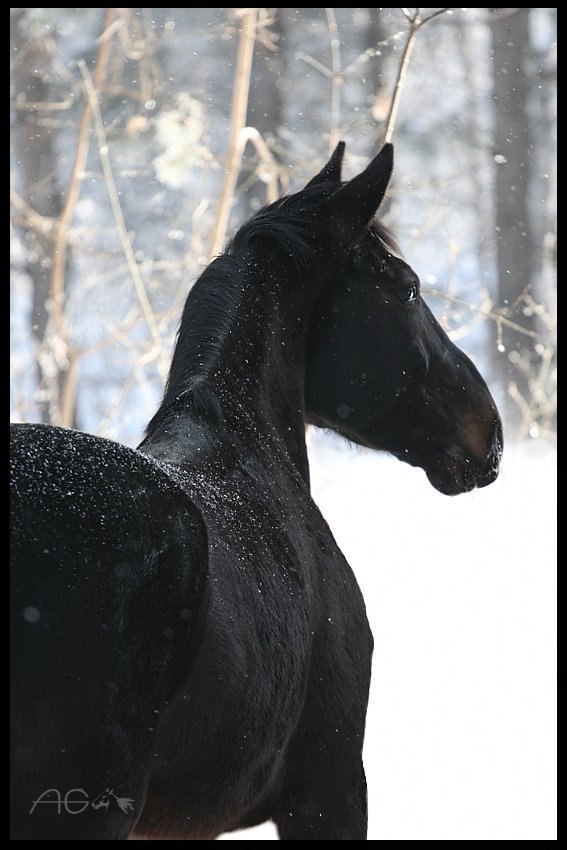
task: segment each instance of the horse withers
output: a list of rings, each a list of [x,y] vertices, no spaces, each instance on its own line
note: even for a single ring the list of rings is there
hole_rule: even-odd
[[[187,297],[164,397],[137,451],[89,434],[42,425],[12,425],[13,786],[12,833],[14,839],[213,839],[224,832],[272,818],[282,840],[365,840],[367,825],[367,799],[362,754],[373,642],[360,589],[310,494],[305,424],[310,421],[423,468],[436,489],[453,495],[491,482],[497,476],[502,444],[500,417],[484,381],[469,359],[450,342],[422,300],[416,275],[396,254],[393,238],[374,218],[392,174],[392,147],[387,144],[359,176],[341,181],[342,142],[325,167],[304,189],[264,208],[242,227],[224,252],[207,267]],[[67,811],[68,792],[87,802],[79,813]]]

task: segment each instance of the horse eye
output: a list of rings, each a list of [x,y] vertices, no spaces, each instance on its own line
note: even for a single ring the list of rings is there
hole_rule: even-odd
[[[417,301],[418,295],[418,286],[414,284],[409,287],[405,289],[401,295],[401,300],[405,303],[412,303]]]

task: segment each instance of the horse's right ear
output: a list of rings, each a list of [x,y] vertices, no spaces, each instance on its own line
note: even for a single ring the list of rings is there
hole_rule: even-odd
[[[341,182],[341,177],[342,162],[345,149],[345,141],[339,141],[330,159],[320,172],[308,182],[304,188],[306,189],[328,181]]]
[[[378,154],[362,173],[353,178],[332,195],[329,201],[329,207],[334,227],[337,235],[343,244],[347,245],[359,237],[377,211],[385,194],[393,169],[393,145],[387,142]]]

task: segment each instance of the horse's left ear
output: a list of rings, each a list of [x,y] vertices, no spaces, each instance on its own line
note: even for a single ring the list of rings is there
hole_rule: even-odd
[[[345,141],[339,141],[330,159],[320,172],[308,182],[304,188],[306,189],[328,181],[341,182],[341,177],[342,162],[345,149]]]
[[[334,194],[330,200],[331,212],[334,225],[343,244],[347,244],[358,238],[377,211],[385,194],[393,169],[393,145],[387,142],[378,154],[370,163],[364,171],[352,179]]]

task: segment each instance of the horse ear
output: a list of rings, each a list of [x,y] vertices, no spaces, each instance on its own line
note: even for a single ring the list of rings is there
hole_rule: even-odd
[[[339,237],[343,243],[349,243],[358,237],[370,221],[380,206],[388,185],[393,169],[393,145],[387,142],[378,154],[370,163],[363,172],[352,179],[335,193],[330,200],[333,221],[339,232]]]
[[[308,182],[304,188],[306,189],[319,184],[329,181],[340,182],[341,178],[341,172],[342,164],[345,148],[345,141],[339,141],[330,159],[320,172]]]

